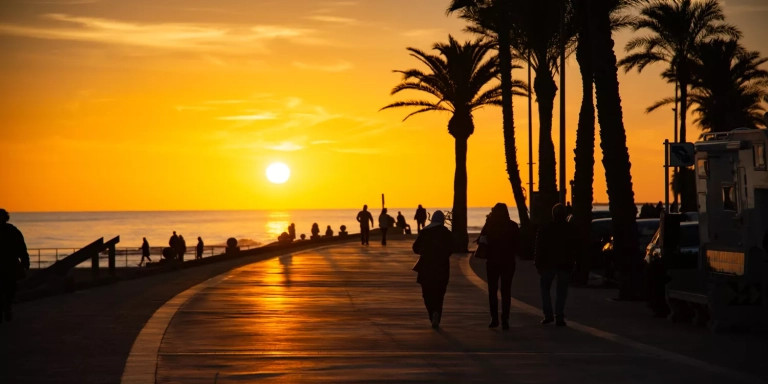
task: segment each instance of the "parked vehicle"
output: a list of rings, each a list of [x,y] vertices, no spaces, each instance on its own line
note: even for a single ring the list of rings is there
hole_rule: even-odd
[[[668,244],[664,244],[665,235],[663,225],[656,231],[646,249],[644,261],[646,265],[644,271],[647,301],[655,316],[660,317],[668,316],[670,309],[666,301],[665,294],[666,284],[670,281],[669,272],[673,270],[695,270],[698,264],[699,246],[700,241],[698,221],[687,221],[679,223],[679,227],[675,225],[668,226],[677,233],[671,234],[666,234]]]
[[[659,227],[659,218],[649,218],[647,219],[637,219],[637,242],[638,246],[635,257],[639,258],[644,254],[646,247]],[[618,259],[614,251],[614,240],[612,235],[608,242],[603,246],[601,254],[601,259],[604,271],[604,279],[608,282],[613,282],[617,279],[616,274],[618,263]]]

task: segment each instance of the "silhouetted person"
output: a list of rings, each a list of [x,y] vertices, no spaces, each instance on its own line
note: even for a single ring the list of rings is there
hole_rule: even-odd
[[[290,240],[295,240],[296,238],[295,224],[293,223],[291,223],[288,228],[288,235],[290,236]]]
[[[319,234],[320,232],[319,227],[317,223],[313,223],[311,229],[311,234],[310,239],[317,239],[320,237]]]
[[[659,217],[660,218],[662,213],[664,210],[664,206],[662,202],[660,200],[655,207],[656,215],[655,217]]]
[[[0,297],[2,314],[0,321],[11,321],[13,317],[12,307],[17,287],[17,280],[23,278],[30,266],[29,257],[23,235],[16,227],[8,222],[10,218],[8,212],[4,209],[0,209]]]
[[[381,242],[382,245],[386,246],[387,235],[388,231],[395,223],[395,219],[391,216],[387,214],[387,208],[383,208],[381,213],[378,218],[380,230],[382,235]]]
[[[173,231],[173,233],[169,240],[169,248],[173,251],[174,255],[173,258],[179,257],[178,256],[179,242],[179,238],[175,231]],[[168,258],[165,255],[166,253],[164,249],[164,258]]]
[[[405,218],[399,210],[398,213],[396,221],[396,227],[400,229],[402,233],[409,234],[411,233],[410,225],[408,224],[407,223]]]
[[[139,248],[142,252],[142,257],[139,266],[142,266],[143,263],[145,258],[149,261],[147,262],[152,262],[151,258],[150,257],[150,247],[146,238],[144,236],[143,241],[143,242],[140,248]]]
[[[361,245],[369,245],[369,238],[370,226],[374,225],[373,218],[371,214],[367,209],[367,205],[363,205],[363,210],[357,214],[356,219],[360,224],[361,236]]]
[[[328,225],[326,230],[325,233],[325,237],[333,237],[334,232],[333,231],[330,225]]]
[[[442,315],[443,303],[450,272],[450,256],[452,252],[452,238],[451,231],[444,226],[444,214],[439,210],[434,212],[430,225],[426,226],[419,234],[412,247],[413,251],[421,256],[413,268],[417,273],[417,282],[421,285],[423,299],[433,328],[438,328]]]
[[[177,254],[178,260],[183,262],[184,260],[184,256],[187,250],[186,242],[182,235],[179,235],[177,244],[178,246],[177,250]]]
[[[501,289],[502,310],[501,323],[504,330],[509,329],[509,320],[511,301],[511,287],[516,265],[515,259],[519,249],[519,229],[518,224],[510,219],[508,208],[505,203],[497,203],[492,209],[481,232],[481,238],[487,246],[486,259],[487,280],[491,321],[488,328],[494,328],[499,326],[497,290]]]
[[[555,204],[552,209],[552,222],[544,225],[537,233],[535,248],[535,265],[540,275],[540,284],[544,317],[541,324],[546,324],[555,321],[557,326],[565,326],[564,308],[568,292],[568,285],[575,262],[575,231],[571,224],[566,222],[565,209],[561,204]],[[555,278],[557,280],[555,309],[553,314],[550,289]]]
[[[424,228],[427,218],[427,212],[425,208],[423,208],[421,204],[419,204],[416,211],[414,218],[414,219],[417,223],[417,232],[421,233],[419,232]]]
[[[339,237],[344,237],[348,235],[347,229],[346,225],[342,225],[340,226]]]
[[[202,259],[204,250],[204,243],[201,237],[198,237],[198,242],[196,246],[196,259]]]
[[[301,234],[300,237],[301,240],[306,240],[306,236],[305,234]]]

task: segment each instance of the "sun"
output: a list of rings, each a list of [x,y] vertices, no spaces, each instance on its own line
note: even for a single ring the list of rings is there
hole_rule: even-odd
[[[290,168],[285,164],[281,162],[274,162],[269,165],[266,169],[266,176],[268,180],[272,183],[277,184],[281,184],[286,182],[290,177]]]

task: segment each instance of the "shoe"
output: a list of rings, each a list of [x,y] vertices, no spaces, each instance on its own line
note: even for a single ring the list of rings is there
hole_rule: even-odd
[[[567,326],[566,322],[562,319],[557,319],[555,323],[556,326]]]
[[[499,326],[499,323],[497,319],[493,319],[488,326],[488,328],[495,328]]]
[[[545,317],[539,322],[543,325],[551,323],[554,321],[554,318],[550,317]]]
[[[441,315],[439,312],[434,312],[432,316],[432,328],[438,328],[439,326]]]
[[[509,323],[507,321],[503,321],[502,324],[502,329],[505,330],[509,330]]]

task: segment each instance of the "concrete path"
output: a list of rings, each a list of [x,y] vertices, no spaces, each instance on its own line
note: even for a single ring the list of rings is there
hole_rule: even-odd
[[[377,244],[366,247],[350,243],[299,252],[242,266],[191,288],[165,303],[146,323],[132,347],[122,377],[122,383],[197,383],[358,382],[471,383],[498,382],[521,383],[709,383],[766,382],[766,367],[741,368],[717,364],[717,354],[686,354],[684,350],[729,346],[734,351],[720,350],[722,356],[762,350],[764,335],[758,336],[756,347],[745,338],[713,335],[702,329],[674,330],[645,312],[639,323],[659,330],[632,331],[638,303],[611,304],[600,290],[572,289],[572,304],[592,303],[594,307],[574,310],[567,328],[540,325],[535,302],[536,279],[530,262],[520,261],[512,295],[516,295],[510,330],[488,329],[487,297],[480,279],[482,265],[471,264],[466,255],[454,255],[441,329],[431,329],[411,267],[417,258],[410,250],[411,241],[393,241],[386,248]],[[689,343],[681,352],[659,347],[657,339],[668,342],[682,337]],[[623,320],[615,311],[624,308],[630,313]],[[623,335],[647,335],[648,341]]]

